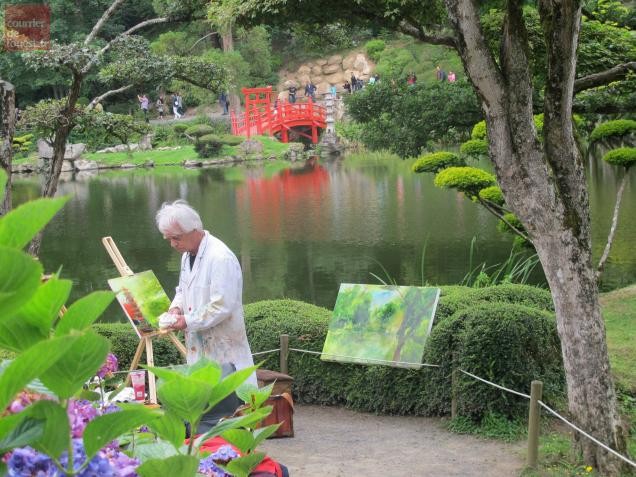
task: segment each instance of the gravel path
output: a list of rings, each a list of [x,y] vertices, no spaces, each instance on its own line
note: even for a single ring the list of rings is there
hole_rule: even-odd
[[[295,438],[269,439],[259,448],[289,467],[291,477],[371,477],[380,476],[403,477],[449,477],[453,476],[472,477],[510,477],[519,475],[524,465],[524,442],[510,444],[451,433],[442,427],[440,419],[436,418],[393,416],[379,416],[355,412],[339,408],[297,405],[294,417]]]

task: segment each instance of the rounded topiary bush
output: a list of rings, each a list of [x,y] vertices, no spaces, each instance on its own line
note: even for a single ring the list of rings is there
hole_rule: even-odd
[[[632,147],[624,147],[620,148],[614,149],[608,152],[603,156],[603,160],[613,165],[629,168],[636,163],[636,148]]]
[[[465,155],[472,156],[483,156],[488,155],[488,142],[484,139],[472,139],[465,142],[460,146],[460,153]]]
[[[199,138],[204,136],[214,134],[214,128],[207,124],[196,124],[191,126],[190,126],[185,130],[185,134],[192,137]]]
[[[453,188],[465,193],[472,197],[477,195],[480,190],[490,186],[496,185],[496,179],[494,175],[478,168],[470,167],[450,167],[443,170],[437,174],[434,180],[434,184],[438,187],[443,188]]]
[[[215,156],[219,153],[223,145],[223,142],[221,137],[215,134],[206,134],[206,135],[199,137],[195,145],[195,150],[199,157],[207,158]]]
[[[480,139],[485,140],[487,137],[487,130],[485,120],[482,120],[474,125],[472,130],[471,133],[471,139]]]
[[[412,171],[416,173],[429,172],[435,173],[452,166],[465,166],[465,161],[456,154],[451,152],[443,151],[438,152],[426,154],[417,159],[412,166]]]
[[[138,337],[129,323],[99,323],[92,326],[95,331],[109,340],[111,344],[111,352],[117,356],[120,370],[130,369],[129,368],[134,356],[139,341]],[[159,367],[185,363],[185,360],[171,341],[167,337],[164,337],[153,340],[154,359],[155,365]],[[146,363],[145,351],[140,362],[141,363]]]
[[[383,40],[379,39],[373,39],[368,41],[365,45],[365,49],[368,56],[373,60],[377,62],[380,56],[380,53],[385,50],[386,44]]]
[[[551,295],[548,290],[529,285],[519,284],[504,284],[485,288],[473,289],[470,298],[476,302],[494,302],[516,304],[530,307],[545,311],[554,312],[554,303]]]
[[[426,346],[424,357],[425,362],[440,363],[439,373],[431,375],[431,380],[423,393],[430,406],[429,411],[439,414],[446,414],[450,411],[451,391],[448,378],[456,367],[511,389],[527,393],[532,380],[538,379],[544,381],[544,400],[551,402],[562,397],[564,380],[560,348],[554,316],[550,313],[539,309],[516,304],[495,302],[481,304],[460,310],[433,329]],[[492,412],[513,418],[525,416],[527,412],[528,400],[501,391],[459,372],[457,381],[458,407],[459,414],[478,420]]]
[[[636,121],[628,119],[619,119],[617,120],[607,121],[596,126],[590,135],[590,142],[593,142],[605,139],[624,136],[628,134],[636,132]]]
[[[173,126],[173,130],[175,134],[179,135],[183,135],[188,128],[189,126],[186,124],[176,124]]]
[[[479,198],[483,200],[492,202],[498,205],[504,205],[505,201],[501,188],[498,186],[491,186],[486,188],[479,191]]]
[[[236,146],[242,144],[245,140],[245,138],[241,136],[236,136],[229,134],[224,134],[220,136],[220,138],[223,144],[230,146]]]

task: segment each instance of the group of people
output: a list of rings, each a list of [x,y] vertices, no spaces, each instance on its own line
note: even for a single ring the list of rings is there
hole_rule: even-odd
[[[438,64],[436,67],[436,79],[439,81],[447,81],[452,83],[456,81],[456,74],[450,70],[447,74]]]
[[[170,105],[172,108],[174,119],[178,119],[182,117],[184,112],[183,107],[183,100],[181,94],[178,92],[174,92],[170,97]],[[148,97],[144,92],[143,94],[137,96],[139,104],[144,116],[144,121],[149,122],[148,112],[150,108],[150,101]],[[154,103],[160,120],[163,120],[166,107],[165,95],[161,94]]]

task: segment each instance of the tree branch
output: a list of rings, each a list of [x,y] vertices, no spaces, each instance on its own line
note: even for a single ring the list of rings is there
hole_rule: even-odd
[[[605,85],[611,82],[624,79],[630,71],[636,71],[636,61],[626,63],[617,65],[607,70],[576,79],[574,83],[574,92],[575,94],[582,91]]]
[[[438,45],[444,45],[456,49],[457,47],[456,38],[453,36],[448,36],[440,35],[442,36],[428,34],[418,27],[406,20],[402,20],[398,26],[399,31],[416,39],[426,43]]]
[[[83,44],[86,46],[90,44],[101,30],[106,21],[111,17],[114,12],[125,0],[114,0],[108,9],[104,12],[102,16],[94,26],[92,30],[86,38]]]
[[[604,267],[609,256],[610,250],[615,237],[618,221],[619,211],[623,195],[629,176],[629,172],[628,168],[625,168],[624,174],[621,180],[619,188],[617,192],[616,201],[613,214],[610,230],[605,248],[601,258],[597,267],[597,279],[599,279],[604,269]]]
[[[93,99],[87,107],[87,109],[91,110],[95,107],[97,103],[99,103],[108,97],[122,92],[131,89],[133,86],[133,84],[128,84],[128,85],[115,89],[109,91]]]
[[[500,213],[488,204],[489,201],[485,201],[478,197],[478,201],[491,213],[506,224],[512,231],[525,240],[532,245],[532,240],[522,231],[513,225]]]

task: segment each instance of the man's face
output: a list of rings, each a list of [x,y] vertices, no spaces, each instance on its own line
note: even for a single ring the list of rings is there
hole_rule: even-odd
[[[185,233],[177,225],[167,230],[163,237],[170,243],[172,248],[181,253],[187,252],[196,253],[201,240],[200,234],[195,230]]]

